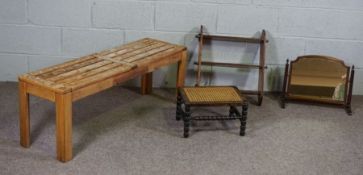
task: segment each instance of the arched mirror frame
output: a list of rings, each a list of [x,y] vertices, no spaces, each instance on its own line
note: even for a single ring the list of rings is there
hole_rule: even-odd
[[[285,68],[285,73],[282,92],[281,99],[281,107],[283,108],[285,107],[285,103],[287,100],[291,100],[310,101],[326,103],[339,105],[345,107],[346,110],[349,115],[351,115],[351,102],[352,90],[354,75],[354,65],[351,67],[347,65],[341,60],[333,57],[320,55],[303,55],[305,56],[301,56],[297,57],[297,59],[290,62],[287,60]],[[304,59],[311,59],[313,58],[317,58],[325,60],[329,62],[333,62],[346,69],[346,76],[345,81],[344,96],[343,100],[330,99],[322,98],[321,99],[317,96],[313,98],[312,98],[291,94],[290,89],[291,91],[291,77],[293,70],[293,66],[299,63],[299,61],[303,60]]]

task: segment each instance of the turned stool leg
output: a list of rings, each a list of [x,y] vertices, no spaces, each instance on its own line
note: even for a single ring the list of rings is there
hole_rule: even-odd
[[[185,112],[183,116],[184,124],[184,138],[187,138],[189,135],[189,133],[190,121],[191,123],[190,118],[190,106],[186,105],[185,108]]]
[[[241,124],[240,129],[240,136],[244,136],[245,134],[246,127],[247,117],[248,104],[249,103],[245,102],[242,107],[242,116],[241,116],[242,118],[240,120]]]
[[[181,118],[182,114],[182,110],[181,106],[182,102],[182,98],[179,91],[178,91],[177,95],[176,114],[176,119],[178,122]]]

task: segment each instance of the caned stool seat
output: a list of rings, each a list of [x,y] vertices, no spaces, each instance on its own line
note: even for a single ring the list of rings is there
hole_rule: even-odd
[[[207,105],[213,104],[217,105],[220,104],[222,105],[227,104],[237,104],[242,103],[245,99],[240,93],[240,92],[236,87],[232,86],[207,86],[205,87],[187,87],[181,88],[181,92],[187,101],[187,103],[194,104],[209,104]]]
[[[184,137],[189,137],[189,132],[190,122],[193,120],[233,120],[237,119],[241,121],[240,134],[242,136],[246,135],[245,134],[247,115],[248,104],[246,98],[242,95],[237,87],[231,86],[208,86],[202,87],[196,86],[198,87],[183,87],[178,89],[176,116],[177,120],[183,119],[184,123]],[[191,107],[197,107],[200,106],[225,106],[229,107],[229,115],[216,115],[212,116],[208,115],[196,116],[192,116]],[[241,113],[237,107],[241,107]]]

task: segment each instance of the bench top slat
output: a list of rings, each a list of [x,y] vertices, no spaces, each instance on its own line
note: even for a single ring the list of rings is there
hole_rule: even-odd
[[[34,76],[45,75],[48,73],[51,73],[58,69],[67,68],[68,68],[73,65],[91,60],[95,58],[95,55],[106,54],[111,52],[115,52],[135,45],[139,45],[151,42],[148,38],[144,38],[146,39],[139,40],[136,44],[136,42],[128,43],[130,44],[123,45],[107,50],[92,54],[79,58],[68,61],[61,64],[56,65],[48,67],[35,71],[28,73]]]
[[[147,40],[149,42],[142,42],[138,44],[133,43],[130,45],[125,45],[127,46],[121,48],[117,47],[120,50],[115,50],[115,48],[111,49],[108,51],[104,51],[90,55],[89,57],[93,57],[90,59],[86,59],[83,61],[74,60],[73,64],[69,64],[63,65],[64,64],[53,66],[55,68],[49,70],[47,73],[44,73],[40,75],[42,78],[47,79],[55,77],[61,74],[68,73],[68,72],[80,69],[84,67],[90,66],[94,64],[98,63],[102,61],[102,59],[98,59],[105,57],[112,58],[112,55],[119,55],[123,53],[127,53],[130,54],[141,49],[149,47],[152,47],[153,44],[157,44],[157,43]],[[53,81],[52,79],[49,80]]]
[[[70,71],[58,76],[48,80],[57,82],[59,83],[75,81],[78,81],[77,77],[84,78],[88,76],[86,75],[94,75],[94,73],[103,72],[106,70],[110,70],[116,68],[120,66],[127,66],[133,68],[135,67],[128,64],[133,64],[136,66],[138,65],[130,60],[125,60],[126,58],[141,59],[150,56],[150,55],[160,51],[160,48],[169,47],[167,48],[174,47],[169,45],[165,46],[165,45],[156,44],[149,47],[148,47],[127,53],[118,57],[114,57],[110,58],[116,61],[123,61],[129,63],[123,65],[119,63],[113,62],[106,59],[102,59],[105,57],[99,57],[99,62],[92,64],[88,66],[77,69]],[[162,46],[164,47],[159,47]]]
[[[138,67],[147,67],[150,61],[158,61],[158,60],[177,53],[186,49],[184,46],[176,45],[154,39],[146,38],[131,43],[96,53],[76,59],[60,64],[35,71],[19,76],[19,79],[42,86],[57,92],[66,92],[75,90],[83,87],[89,84],[95,83],[102,80],[131,70]]]
[[[109,70],[95,74],[92,76],[88,76],[84,77],[78,81],[77,82],[73,82],[68,84],[69,85],[73,88],[75,88],[75,89],[83,87],[93,82],[117,75],[120,71],[122,72],[126,72],[132,69],[130,67],[122,66],[116,66],[116,67],[110,70]],[[150,60],[156,61],[174,53],[176,52],[175,48],[171,48],[162,52],[158,52],[153,55],[149,55],[147,59],[142,59],[138,61],[138,64],[140,68],[147,68],[149,63],[151,63],[147,61]]]

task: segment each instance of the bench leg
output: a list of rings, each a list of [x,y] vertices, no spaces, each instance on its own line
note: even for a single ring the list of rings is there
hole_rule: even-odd
[[[177,85],[176,83],[177,88],[184,87],[185,76],[187,61],[187,51],[183,51],[181,58],[182,59],[178,62],[177,75]]]
[[[71,93],[66,93],[68,94],[56,94],[56,129],[57,151],[57,158],[59,161],[66,162],[72,159],[72,97]]]
[[[189,130],[191,121],[190,120],[191,115],[190,110],[190,106],[187,106],[186,104],[185,109],[185,113],[183,114],[184,128],[184,138],[190,137],[189,136]]]
[[[141,77],[141,93],[142,95],[149,94],[152,92],[152,72],[148,73],[147,73]]]
[[[20,121],[19,126],[20,124],[20,145],[26,148],[30,147],[30,127],[29,108],[29,95],[27,92],[27,85],[25,82],[19,81],[19,101]]]
[[[247,114],[248,106],[247,102],[243,104],[242,109],[242,118],[240,120],[241,124],[240,129],[240,136],[244,136],[245,134],[246,126],[247,118]]]

